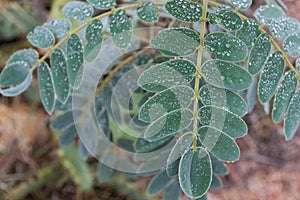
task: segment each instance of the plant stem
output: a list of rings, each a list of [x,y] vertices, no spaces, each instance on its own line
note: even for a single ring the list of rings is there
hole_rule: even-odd
[[[36,62],[34,66],[30,69],[31,73],[39,66],[41,62],[45,61],[55,49],[60,47],[63,43],[67,41],[72,34],[75,34],[79,32],[79,31],[87,26],[94,20],[100,19],[107,16],[111,15],[115,12],[119,10],[125,10],[133,8],[137,8],[142,4],[140,3],[137,3],[117,8],[113,8],[109,11],[99,15],[92,18],[91,18],[84,23],[68,33],[64,38],[60,40],[57,44],[50,48],[49,49],[45,55]],[[154,2],[154,5],[158,6],[162,6],[165,4],[161,2]]]
[[[194,102],[193,111],[193,139],[194,137],[193,144],[193,148],[195,151],[197,147],[197,143],[198,123],[198,103],[199,89],[199,85],[201,76],[200,72],[202,60],[202,56],[204,49],[204,41],[205,27],[207,19],[207,14],[208,0],[203,0],[203,11],[201,24],[200,37],[200,44],[198,49],[197,62],[197,66],[195,80],[194,92],[195,92]]]

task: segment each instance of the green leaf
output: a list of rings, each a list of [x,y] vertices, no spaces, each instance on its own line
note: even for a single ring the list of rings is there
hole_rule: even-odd
[[[287,52],[290,56],[295,57],[300,56],[300,32],[296,32],[291,34],[284,40],[283,47],[286,52],[287,50]]]
[[[116,158],[113,152],[107,152],[103,157],[101,162],[99,162],[97,173],[97,177],[99,181],[99,182],[103,183],[104,182],[110,182],[114,178],[116,171],[115,169],[111,168],[111,167],[104,164],[104,163],[108,163],[113,165],[112,166],[117,162],[116,159]]]
[[[222,161],[229,162],[233,162],[239,159],[240,155],[240,151],[238,146],[234,140],[229,136],[225,133],[215,128],[208,126],[203,126],[198,129],[199,138],[201,142],[208,150],[210,152],[217,158]]]
[[[193,134],[190,132],[188,132],[181,136],[176,142],[171,151],[167,160],[167,165],[166,170],[169,177],[171,177],[175,176],[178,172],[177,170],[178,170],[179,159],[184,153],[184,152],[190,148],[193,141]],[[174,167],[175,164],[175,169]]]
[[[147,23],[157,22],[159,18],[157,10],[157,8],[153,3],[149,2],[145,3],[144,3],[138,8],[137,9],[137,14],[140,20]]]
[[[214,174],[219,175],[227,175],[229,173],[227,168],[225,164],[223,164],[225,163],[221,161],[216,158],[217,157],[211,156],[212,165],[213,171]]]
[[[199,21],[202,16],[202,6],[200,3],[190,2],[192,1],[178,0],[173,0],[175,1],[168,2],[165,4],[165,8],[169,14],[170,14],[177,19],[186,22],[195,22]]]
[[[180,185],[178,181],[173,181],[166,189],[164,193],[164,200],[179,200],[181,194],[181,190]]]
[[[277,6],[279,5],[271,4],[266,4],[268,5],[263,5],[258,8],[254,13],[255,18],[261,23],[265,25],[269,26],[274,19],[284,16],[285,14],[281,7]]]
[[[208,18],[211,24],[217,24],[223,28],[228,31],[234,31],[239,29],[243,26],[243,22],[240,16],[230,8],[224,7],[226,8],[221,8],[216,11],[212,12],[209,13]]]
[[[259,72],[263,67],[271,51],[271,44],[269,35],[266,33],[264,33],[260,35],[256,41],[250,53],[248,61],[248,69],[249,73],[253,74],[253,75]]]
[[[19,61],[15,62],[6,66],[2,71],[0,75],[0,87],[7,87],[17,85],[25,81],[25,80],[31,73],[29,69],[28,63],[23,61]]]
[[[132,24],[131,20],[127,18],[125,14],[126,14],[124,10],[118,10],[111,16],[110,27],[110,32],[113,40],[116,45],[121,48],[127,48],[130,43],[132,35]]]
[[[222,182],[220,178],[214,174],[213,175],[212,180],[210,188],[215,189],[219,189],[223,187],[223,186]]]
[[[214,106],[204,106],[199,109],[199,110],[198,114],[200,123],[203,125],[208,125],[220,130],[225,133],[231,137],[236,138],[242,137],[246,135],[248,130],[246,123],[239,117],[232,113],[221,108]]]
[[[134,61],[134,64],[142,68],[145,68],[149,66],[147,65],[151,60],[151,56],[149,54],[143,53],[138,55],[137,55]]]
[[[77,86],[81,83],[82,76],[83,70],[83,46],[81,41],[78,35],[76,34],[72,34],[70,37],[70,38],[67,43],[67,73],[70,84],[72,87]]]
[[[299,57],[296,61],[296,68],[299,72],[300,70],[300,59]]]
[[[67,100],[69,95],[70,89],[69,85],[69,81],[67,73],[67,64],[64,53],[63,52],[61,49],[57,48],[52,53],[50,58],[51,68],[52,66],[52,71],[54,86],[58,100],[64,104]]]
[[[86,30],[85,37],[87,41],[87,43],[84,48],[84,58],[89,62],[93,62],[98,55],[98,54],[101,48],[103,37],[102,31],[103,25],[101,21],[102,20],[93,20],[88,26]]]
[[[179,109],[188,107],[191,103],[193,99],[194,95],[194,92],[192,88],[187,86],[176,86],[169,89],[163,91],[155,95],[151,98],[146,101],[140,109],[139,112],[139,119],[145,122],[152,122],[154,121],[160,117],[171,112]]]
[[[214,32],[216,33],[211,33],[205,37],[204,43],[204,47],[209,51],[215,53],[217,58],[222,60],[229,61],[238,62],[242,61],[246,59],[248,53],[248,49],[245,43],[236,37],[228,33],[218,32]]]
[[[245,21],[244,19],[243,25],[241,29],[237,30],[236,35],[236,37],[243,41],[249,47],[255,46],[254,45],[254,44],[257,38],[260,34],[261,32],[259,28],[259,25],[255,20],[251,19],[246,19]]]
[[[12,54],[6,63],[6,65],[9,65],[15,62],[18,62],[23,61],[27,63],[28,63],[29,67],[33,67],[38,60],[39,56],[38,52],[36,50],[30,49],[25,49],[16,52]]]
[[[195,199],[196,200],[207,200],[207,195],[205,193],[205,195],[199,198]]]
[[[280,51],[277,51],[270,55],[270,56],[265,64],[258,85],[258,97],[261,103],[265,103],[270,101],[270,100],[273,96],[277,88],[279,81],[283,74],[285,63],[283,56]]]
[[[50,124],[50,128],[53,130],[59,131],[63,130],[72,125],[74,125],[73,113],[70,109],[69,111],[64,112],[56,116],[51,118]]]
[[[205,195],[210,186],[212,179],[212,167],[210,157],[208,153],[204,148],[198,147],[196,150],[190,149],[184,153],[180,161],[179,170],[179,179],[180,185],[183,191],[187,197],[195,199],[201,197]]]
[[[58,149],[58,155],[62,158],[63,164],[70,174],[74,182],[79,186],[80,186],[83,191],[90,190],[93,185],[93,180],[92,175],[86,162],[82,159],[78,153],[76,148],[74,145],[72,145]]]
[[[116,6],[116,0],[87,0],[87,2],[88,2],[94,6],[96,8],[106,10]]]
[[[32,81],[32,74],[30,73],[25,79],[23,82],[18,85],[9,87],[10,88],[0,89],[0,93],[4,96],[11,97],[16,96],[24,92],[30,85]]]
[[[298,89],[293,96],[289,105],[288,109],[287,114],[284,120],[284,131],[285,139],[288,140],[292,139],[296,132],[299,125],[300,119],[300,111],[299,107],[300,103],[300,90]]]
[[[201,72],[205,80],[205,81],[214,86],[221,88],[231,89],[238,90],[244,90],[248,88],[251,84],[252,82],[252,78],[250,74],[245,70],[237,65],[227,62],[219,60],[209,60],[203,64],[202,69],[201,67]]]
[[[148,127],[145,132],[145,139],[149,141],[156,141],[169,136],[173,135],[189,126],[191,124],[193,116],[192,112],[188,109],[180,109],[182,110],[177,110],[169,113],[159,118],[151,124]]]
[[[70,1],[72,2],[68,2],[62,9],[62,12],[67,18],[81,20],[85,20],[91,17],[93,17],[92,16],[94,12],[93,7],[88,3],[80,1]]]
[[[247,105],[245,101],[241,96],[234,92],[229,90],[226,90],[218,88],[209,85],[205,85],[199,89],[199,95],[201,102],[205,105],[212,105],[223,108],[239,116],[244,116],[248,111]]]
[[[38,82],[41,101],[47,113],[51,115],[54,109],[55,103],[54,88],[51,70],[46,62],[43,62],[39,65],[38,70]]]
[[[169,177],[167,175],[165,170],[164,170],[160,172],[160,173],[153,177],[153,178],[148,185],[147,190],[147,194],[150,195],[154,195],[160,192],[161,191],[172,182],[172,179]]]
[[[272,118],[275,123],[276,123],[282,120],[287,109],[291,99],[297,87],[297,80],[295,72],[291,71],[289,71],[285,76],[279,87],[279,88],[275,96],[274,105],[273,103]]]
[[[67,32],[70,31],[72,25],[70,20],[65,18],[59,18],[61,19],[57,19],[51,20],[51,21],[44,24],[43,27],[47,29],[52,32],[54,36],[58,38],[62,38],[66,36]]]
[[[230,0],[231,4],[235,7],[241,10],[244,10],[250,8],[252,4],[252,0]]]
[[[154,142],[150,142],[144,139],[142,135],[141,137],[138,137],[134,144],[134,148],[137,153],[146,153],[155,151],[162,148],[171,142],[172,139],[173,141],[173,137],[172,136],[170,137],[163,138],[160,140]]]
[[[280,40],[284,40],[287,36],[295,32],[300,31],[300,24],[297,19],[285,16],[279,18],[278,19],[272,20],[272,22],[270,26],[270,30],[273,36]]]
[[[76,127],[74,123],[70,125],[63,129],[59,135],[59,145],[62,146],[67,146],[73,143],[74,141],[74,140],[78,134],[77,133]]]
[[[28,33],[27,38],[30,43],[34,46],[40,48],[48,48],[54,45],[55,43],[55,38],[52,32],[51,33],[48,29],[38,26],[33,31],[33,32]]]
[[[174,86],[181,85],[186,85],[190,82],[191,82],[194,77],[195,72],[196,74],[196,69],[193,63],[187,60],[181,60],[177,59],[175,60],[171,60],[154,66],[144,71],[138,80],[138,85],[144,89],[150,91],[154,92],[158,92]]]
[[[170,29],[167,29],[160,31],[158,35],[154,37],[151,41],[151,43],[153,46],[164,54],[168,56],[187,56],[193,54],[199,46],[200,42],[199,35],[194,31],[190,29],[186,28],[174,28]]]

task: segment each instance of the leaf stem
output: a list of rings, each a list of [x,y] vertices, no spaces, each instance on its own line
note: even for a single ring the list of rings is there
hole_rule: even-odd
[[[195,92],[194,102],[193,111],[193,148],[195,151],[197,147],[198,129],[198,104],[199,88],[201,75],[200,72],[202,60],[202,56],[204,49],[204,39],[205,29],[207,18],[207,14],[208,0],[203,0],[203,12],[201,22],[200,39],[200,43],[198,51],[197,60],[197,66],[195,80],[194,92]]]
[[[125,10],[138,7],[142,4],[140,3],[137,3],[117,8],[113,8],[109,11],[94,17],[89,19],[84,23],[73,30],[71,31],[55,45],[48,50],[43,57],[40,58],[30,70],[31,73],[39,66],[41,62],[45,61],[55,49],[60,47],[63,43],[67,41],[72,34],[76,34],[77,33],[82,29],[89,25],[93,20],[101,19],[102,18],[110,15],[119,10]],[[154,2],[154,5],[159,6],[164,6],[164,3],[162,2]]]

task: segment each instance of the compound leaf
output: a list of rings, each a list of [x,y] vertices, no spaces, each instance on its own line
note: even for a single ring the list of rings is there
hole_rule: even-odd
[[[255,20],[251,19],[247,19],[245,20],[244,20],[242,28],[236,31],[236,37],[243,41],[249,47],[255,46],[254,45],[254,44],[257,38],[260,34],[261,32],[259,28],[259,25]]]
[[[113,40],[116,45],[121,48],[127,48],[130,43],[132,35],[132,24],[131,20],[127,18],[125,14],[126,14],[124,10],[118,10],[111,16],[110,27],[110,32]]]
[[[83,69],[83,46],[81,40],[77,34],[72,34],[70,37],[70,38],[67,43],[67,71],[69,82],[71,86],[76,86],[80,84],[82,77]]]
[[[270,26],[270,30],[273,36],[274,35],[277,39],[281,40],[284,40],[287,36],[295,32],[300,31],[300,24],[297,19],[285,16],[283,16],[272,21],[271,25]]]
[[[248,88],[252,83],[252,78],[250,74],[245,70],[237,65],[227,62],[219,60],[209,60],[203,64],[202,69],[201,67],[201,72],[205,80],[205,81],[214,86],[221,88],[231,89],[238,90],[244,90]]]
[[[28,63],[23,61],[16,61],[18,62],[13,62],[13,63],[6,66],[1,73],[0,78],[0,87],[7,87],[17,85],[25,81],[26,78],[31,74]]]
[[[196,199],[201,197],[205,195],[210,186],[212,179],[212,168],[211,161],[210,157],[208,153],[204,148],[198,147],[196,150],[190,149],[184,153],[180,161],[179,168],[179,179],[180,185],[184,193],[190,198]]]
[[[87,2],[88,2],[96,8],[105,10],[108,9],[109,9],[116,6],[116,0],[87,0]]]
[[[208,150],[210,152],[218,159],[222,161],[228,162],[232,162],[238,160],[240,156],[240,151],[238,146],[234,140],[229,136],[225,133],[213,127],[207,126],[203,126],[198,129],[199,138],[201,142]]]
[[[86,30],[85,37],[87,41],[87,43],[84,48],[84,58],[89,62],[90,62],[94,61],[98,54],[101,48],[103,37],[102,29],[103,27],[101,20],[93,20],[88,26]]]
[[[150,23],[158,21],[159,17],[158,15],[157,8],[153,3],[149,2],[145,3],[144,3],[138,8],[137,9],[137,14],[140,20],[144,21],[142,22]]]
[[[252,4],[252,0],[230,0],[231,4],[235,7],[241,10],[245,10],[249,8],[250,8],[250,7]]]
[[[38,70],[38,82],[41,101],[47,113],[51,115],[54,109],[55,103],[55,98],[54,94],[55,94],[52,76],[51,70],[46,62],[43,62],[39,65]]]
[[[147,190],[147,194],[150,195],[154,195],[160,192],[161,191],[172,182],[172,180],[167,174],[165,170],[164,170],[155,176],[153,178],[148,185]]]
[[[281,53],[281,52],[277,51],[273,53],[272,53],[265,64],[258,85],[258,96],[261,103],[265,103],[269,101],[273,96],[277,88],[279,81],[283,74],[285,63],[285,62]]]
[[[295,57],[300,56],[300,32],[296,32],[291,34],[284,40],[283,47],[286,52],[287,50],[287,52],[290,56]]]
[[[253,74],[253,75],[259,72],[263,67],[271,51],[271,44],[269,35],[266,33],[264,33],[260,35],[256,41],[250,53],[248,61],[248,69],[249,73]]]
[[[194,31],[190,29],[186,28],[173,28],[171,29],[167,29],[160,31],[158,35],[154,37],[151,41],[151,43],[153,46],[164,54],[168,56],[187,56],[194,53],[195,51],[198,47],[200,43],[199,35]]]
[[[233,91],[217,88],[213,86],[207,85],[202,86],[199,91],[199,95],[201,102],[205,105],[213,105],[218,107],[223,108],[239,116],[243,116],[248,113],[248,108],[246,103],[244,99],[239,95]]]
[[[52,66],[52,71],[54,86],[58,100],[62,103],[64,104],[67,100],[69,95],[70,89],[69,85],[69,81],[67,71],[67,64],[64,53],[63,52],[61,49],[57,48],[52,53],[50,58],[51,68]]]
[[[285,139],[288,140],[292,139],[296,132],[299,125],[300,119],[300,111],[299,107],[300,103],[300,90],[298,89],[293,96],[289,105],[288,109],[287,114],[284,120],[284,131]]]
[[[277,5],[273,4],[266,4],[268,5],[263,5],[258,8],[254,13],[255,18],[261,23],[265,25],[270,26],[271,23],[273,19],[279,18],[285,15],[284,10],[283,12],[282,8]]]
[[[69,19],[63,18],[59,19],[55,19],[51,21],[44,24],[43,27],[47,29],[52,32],[54,36],[58,38],[62,38],[66,36],[67,32],[70,30],[72,25]]]
[[[198,114],[200,123],[203,125],[208,125],[220,130],[225,133],[231,137],[236,138],[242,137],[246,135],[248,130],[246,123],[239,117],[232,113],[221,108],[214,106],[204,106],[199,109],[199,110]]]
[[[33,67],[38,60],[39,56],[38,52],[36,50],[30,49],[25,49],[16,52],[12,54],[6,63],[6,65],[9,65],[15,62],[18,62],[23,61],[27,63],[28,63],[29,67]]]
[[[159,118],[160,117],[173,111],[179,109],[188,107],[191,103],[194,96],[194,92],[192,88],[187,86],[177,86],[163,91],[155,95],[146,101],[140,109],[139,114],[139,119],[145,122],[152,122]]]
[[[80,1],[70,1],[72,2],[68,2],[62,9],[62,12],[67,18],[81,20],[85,20],[91,17],[93,17],[92,16],[94,12],[93,7],[88,3]]]
[[[18,85],[9,87],[4,89],[0,89],[0,93],[4,96],[11,97],[16,96],[20,94],[26,90],[30,85],[32,81],[32,74],[30,73],[25,79],[24,81],[19,84]]]
[[[186,22],[195,22],[199,21],[202,15],[202,8],[201,4],[189,1],[181,0],[173,0],[175,1],[168,2],[165,4],[165,8],[168,12],[170,14],[177,19]]]
[[[39,26],[35,28],[34,28],[33,32],[28,33],[27,38],[30,43],[34,46],[40,48],[48,48],[54,45],[55,41],[55,38],[52,32],[45,28]]]
[[[297,80],[295,72],[291,71],[285,75],[285,76],[283,80],[279,86],[279,88],[275,96],[274,105],[273,103],[272,118],[275,123],[276,123],[282,120],[290,102],[291,98],[295,91],[297,86]]]
[[[246,59],[248,53],[248,49],[246,45],[243,41],[232,35],[227,33],[219,32],[214,32],[216,33],[211,33],[205,37],[204,44],[205,48],[209,51],[215,53],[217,58],[226,61],[230,61],[237,62],[242,61]]]
[[[173,135],[189,126],[192,121],[193,115],[190,109],[181,109],[180,110],[176,110],[169,113],[159,118],[151,124],[148,127],[145,132],[145,139],[149,141],[156,141],[169,136]]]
[[[153,92],[158,92],[164,90],[173,86],[182,85],[186,85],[190,82],[191,82],[194,77],[194,75],[196,71],[195,67],[193,63],[187,60],[183,60],[175,59],[176,60],[171,60],[154,66],[144,71],[138,80],[138,85],[144,89]]]

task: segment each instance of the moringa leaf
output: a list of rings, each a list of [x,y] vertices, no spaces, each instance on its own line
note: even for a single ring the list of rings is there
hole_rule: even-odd
[[[39,55],[37,51],[32,49],[25,49],[16,52],[12,54],[6,63],[6,65],[9,65],[15,62],[19,62],[22,61],[27,62],[30,68],[34,66],[37,61],[38,61]]]
[[[223,185],[222,181],[217,175],[213,174],[212,180],[210,188],[215,189],[219,189],[223,187]]]
[[[252,0],[230,0],[230,3],[235,7],[241,10],[245,10],[251,7],[252,3]]]
[[[249,47],[255,46],[254,45],[257,38],[260,34],[261,32],[259,28],[259,25],[255,20],[251,19],[247,19],[243,21],[243,25],[242,28],[236,31],[236,37],[243,41]]]
[[[227,168],[225,164],[223,164],[225,163],[219,160],[215,157],[211,155],[211,159],[212,163],[213,173],[217,175],[227,175],[229,173]]]
[[[150,142],[146,140],[141,136],[142,137],[138,137],[134,143],[134,148],[137,153],[146,153],[158,150],[158,149],[162,148],[171,142],[172,139],[173,141],[173,137],[166,137],[160,140],[154,142]]]
[[[25,81],[26,78],[31,74],[28,63],[23,61],[19,61],[15,62],[11,63],[13,64],[8,64],[2,71],[0,75],[0,87],[8,87],[20,84]]]
[[[160,192],[161,191],[172,182],[172,179],[169,177],[167,175],[165,170],[162,170],[160,173],[153,177],[153,178],[148,185],[147,190],[147,194],[150,195],[154,195]]]
[[[51,21],[44,24],[43,27],[47,29],[52,32],[54,36],[58,38],[62,38],[66,36],[67,32],[70,31],[72,25],[70,20],[65,18],[59,18],[61,19],[57,19],[51,20]]]
[[[211,153],[218,159],[222,161],[228,162],[232,162],[238,160],[240,156],[240,151],[238,146],[234,140],[229,136],[225,133],[213,127],[207,126],[203,126],[198,129],[199,138],[201,142],[208,150]]]
[[[55,43],[55,38],[52,32],[45,28],[39,26],[35,28],[34,28],[33,32],[28,33],[27,38],[30,43],[34,46],[38,48],[48,48],[54,45]]]
[[[272,20],[279,18],[285,15],[284,10],[283,12],[282,8],[277,5],[273,4],[267,4],[259,7],[254,13],[255,18],[262,24],[269,26],[271,25]]]
[[[96,58],[97,57],[102,45],[103,35],[102,31],[103,27],[101,20],[93,20],[88,26],[86,30],[85,37],[87,41],[87,43],[84,48],[84,58],[89,62],[93,62]]]
[[[230,61],[237,62],[242,61],[246,59],[248,53],[248,49],[246,45],[243,41],[232,35],[228,33],[218,32],[208,34],[205,38],[204,43],[204,47],[209,51],[215,53],[217,58],[226,61]]]
[[[280,51],[277,51],[270,55],[270,56],[265,64],[258,85],[258,97],[261,103],[266,103],[270,101],[270,100],[273,96],[277,88],[279,81],[283,74],[285,63],[283,56]]]
[[[300,59],[299,57],[296,61],[296,65],[295,63],[296,66],[295,66],[298,71],[300,71]]]
[[[87,0],[87,2],[88,2],[95,7],[95,8],[100,9],[106,10],[116,6],[116,0]]]
[[[194,199],[199,198],[205,195],[210,186],[212,179],[212,169],[211,160],[209,155],[207,151],[202,147],[198,147],[196,150],[190,149],[184,153],[180,161],[179,168],[179,180],[181,188],[187,197]]]
[[[296,132],[299,125],[300,119],[300,111],[299,107],[300,103],[300,89],[298,89],[293,96],[290,102],[286,116],[284,120],[284,131],[285,139],[288,140],[292,139]]]
[[[168,2],[165,4],[165,8],[169,14],[170,14],[177,19],[186,22],[195,22],[199,21],[202,15],[202,6],[200,3],[190,2],[192,1],[178,0],[175,0]]]
[[[18,85],[9,87],[4,89],[0,89],[0,93],[4,96],[11,97],[16,96],[24,92],[30,85],[32,81],[33,76],[32,76],[31,72],[25,79],[24,81],[19,84]]]
[[[69,1],[62,9],[62,14],[68,18],[73,19],[81,20],[85,20],[91,17],[93,17],[92,16],[94,12],[93,7],[88,3],[80,1]]]
[[[285,16],[273,20],[270,26],[270,30],[273,36],[274,35],[277,39],[281,40],[284,40],[287,36],[295,32],[300,31],[300,24],[298,20],[297,19]]]
[[[231,89],[238,90],[244,90],[248,88],[252,83],[252,78],[250,74],[245,70],[237,65],[227,62],[219,60],[207,60],[203,65],[201,69],[202,76],[204,77],[205,81],[214,86],[221,88]]]
[[[295,57],[300,56],[300,31],[291,34],[284,40],[283,45],[284,50],[287,51],[287,52],[290,56]]]
[[[272,113],[272,118],[275,123],[277,123],[282,120],[287,109],[291,99],[297,87],[297,80],[295,72],[291,71],[290,71],[285,75],[283,80],[279,86],[278,90],[275,96]]]
[[[141,21],[148,23],[157,22],[159,18],[158,12],[157,11],[157,7],[151,2],[146,2],[148,3],[144,3],[138,8],[137,9],[137,15]]]
[[[176,180],[177,181],[173,181],[166,189],[164,193],[164,200],[179,200],[181,192],[181,190],[179,182]]]
[[[47,63],[45,62],[43,62],[39,65],[37,75],[38,73],[38,82],[41,101],[46,111],[49,115],[51,115],[54,109],[55,105],[55,98],[54,94],[55,94],[53,82],[52,73]]]
[[[269,35],[266,33],[264,33],[260,35],[256,41],[250,53],[248,61],[248,69],[249,73],[253,75],[258,73],[263,67],[271,51],[271,44]]]

